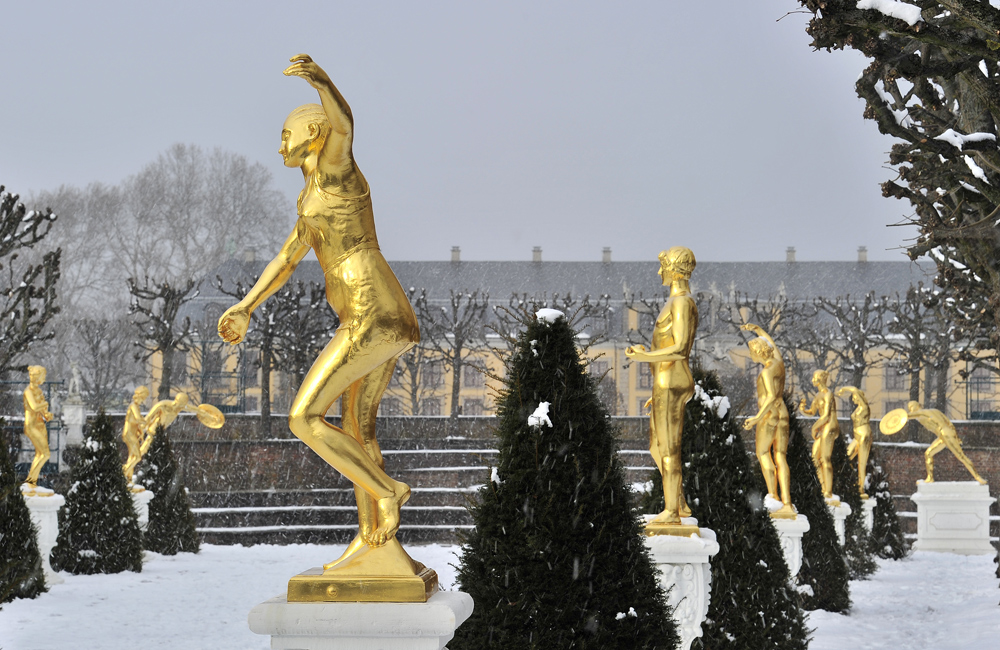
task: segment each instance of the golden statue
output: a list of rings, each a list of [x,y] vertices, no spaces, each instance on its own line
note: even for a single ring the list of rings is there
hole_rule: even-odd
[[[170,426],[182,411],[186,411],[195,413],[200,422],[206,426],[214,429],[221,428],[225,422],[225,416],[215,407],[208,404],[202,404],[197,407],[191,407],[186,393],[178,392],[173,400],[163,400],[155,403],[144,418],[146,435],[140,447],[140,456],[145,456],[157,432]]]
[[[744,421],[744,429],[756,428],[755,444],[757,457],[760,463],[770,498],[782,502],[782,507],[770,513],[773,518],[784,519],[796,519],[797,513],[790,498],[790,471],[787,460],[787,450],[789,439],[789,414],[783,398],[786,376],[784,363],[772,338],[758,325],[746,323],[740,329],[754,332],[758,337],[748,342],[751,359],[763,366],[757,381],[758,413]]]
[[[140,386],[134,390],[133,398],[126,411],[125,420],[122,436],[128,451],[127,461],[123,465],[123,472],[130,488],[134,492],[144,491],[143,487],[134,484],[134,472],[143,455],[142,444],[146,435],[146,422],[140,411],[142,405],[149,396],[149,390],[144,386]]]
[[[690,517],[691,513],[683,494],[681,448],[685,406],[694,394],[695,383],[690,369],[689,358],[698,324],[698,311],[690,290],[689,279],[696,265],[694,254],[688,248],[677,246],[659,254],[660,268],[658,272],[663,284],[670,286],[670,295],[656,320],[649,351],[642,345],[631,346],[625,350],[626,356],[635,361],[649,363],[653,384],[652,396],[645,406],[650,407],[650,452],[661,474],[666,508],[646,526],[647,535],[668,534],[687,536],[699,533],[697,525],[681,525],[681,517]]]
[[[880,422],[880,429],[883,434],[892,435],[901,430],[909,419],[915,420],[938,437],[925,452],[925,463],[927,471],[926,483],[934,482],[933,471],[934,466],[933,457],[946,446],[966,468],[977,482],[984,485],[988,483],[976,471],[970,459],[963,453],[961,441],[953,424],[941,411],[934,409],[922,409],[917,401],[909,401],[906,410],[896,409],[889,412]]]
[[[872,435],[870,423],[870,408],[863,391],[850,385],[838,389],[836,395],[842,398],[849,392],[856,407],[851,416],[854,438],[847,450],[848,459],[858,458],[858,487],[861,498],[865,500],[869,498],[865,491],[866,474],[868,458],[870,453],[872,442]]]
[[[813,374],[812,383],[818,392],[812,403],[811,407],[807,408],[805,398],[800,399],[799,410],[806,415],[816,415],[817,419],[810,429],[813,437],[812,459],[817,471],[824,497],[830,505],[839,505],[839,500],[833,496],[833,474],[832,455],[834,442],[840,434],[835,397],[828,386],[829,374],[826,370],[816,370]]]
[[[327,299],[342,323],[303,380],[289,412],[290,431],[354,484],[359,516],[359,532],[339,559],[324,566],[322,575],[301,574],[289,581],[289,601],[349,600],[384,601],[425,601],[437,587],[437,574],[409,558],[395,537],[400,521],[400,509],[410,496],[410,487],[388,476],[375,434],[375,420],[379,401],[392,375],[397,358],[420,341],[418,323],[407,296],[379,250],[368,183],[355,162],[352,149],[354,121],[350,107],[324,71],[307,55],[296,55],[283,74],[301,77],[317,90],[322,105],[310,104],[294,109],[282,126],[280,152],[287,167],[300,167],[306,184],[297,202],[298,219],[293,231],[244,298],[221,316],[218,326],[220,337],[234,345],[244,340],[253,310],[287,282],[299,262],[312,249],[325,275]],[[343,394],[342,429],[327,422],[324,415]]]
[[[24,434],[34,446],[35,452],[26,480],[21,489],[24,496],[50,496],[54,494],[53,490],[38,487],[37,483],[41,470],[51,456],[46,423],[52,420],[54,416],[49,410],[49,405],[41,388],[46,378],[46,368],[34,365],[28,367],[29,385],[23,393],[24,419]]]

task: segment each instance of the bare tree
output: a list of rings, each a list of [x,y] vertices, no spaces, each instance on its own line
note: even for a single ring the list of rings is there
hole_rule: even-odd
[[[890,316],[884,346],[893,352],[894,365],[885,371],[906,374],[909,379],[909,401],[921,401],[929,407],[933,402],[935,408],[947,411],[947,377],[944,385],[940,387],[940,376],[947,373],[953,353],[949,326],[946,320],[939,292],[924,287],[922,283],[908,289],[904,296],[898,296],[888,306]],[[921,400],[921,371],[925,372],[923,398]],[[932,402],[932,396],[936,390],[937,399]]]
[[[80,319],[73,321],[74,332],[71,340],[79,352],[77,356],[82,378],[82,388],[87,397],[87,405],[90,410],[111,409],[123,406],[129,388],[137,383],[142,383],[141,368],[135,361],[133,355],[128,353],[134,341],[133,325],[126,319],[96,319]]]
[[[876,121],[879,131],[894,138],[889,160],[898,175],[882,184],[883,196],[907,200],[915,212],[906,221],[917,226],[919,234],[907,249],[912,260],[927,254],[937,262],[937,283],[942,289],[955,340],[969,341],[973,348],[965,358],[995,373],[1000,372],[1000,223],[1000,152],[996,143],[1000,117],[1000,62],[997,54],[1000,10],[987,2],[972,0],[922,0],[916,3],[892,3],[893,10],[876,7],[860,10],[859,3],[843,0],[799,0],[814,15],[807,28],[816,49],[856,49],[871,61],[854,86],[865,103],[864,118]]]
[[[489,306],[489,294],[476,291],[451,291],[449,299],[443,304],[437,304],[428,298],[424,289],[413,302],[421,329],[421,337],[427,348],[442,359],[452,378],[450,417],[457,417],[461,412],[459,401],[462,372],[466,366],[483,371],[485,370],[475,362],[475,357],[487,351],[486,337],[487,317]]]
[[[132,300],[129,312],[134,316],[133,322],[140,333],[140,340],[135,344],[142,350],[136,354],[137,360],[146,361],[156,353],[161,355],[161,374],[158,396],[160,400],[169,399],[173,383],[174,357],[177,352],[186,353],[191,349],[193,331],[190,317],[179,318],[179,313],[183,305],[195,298],[198,294],[195,280],[189,280],[176,287],[168,281],[156,282],[147,277],[141,287],[134,277],[127,280]]]
[[[400,356],[394,372],[393,381],[394,386],[402,390],[406,397],[409,414],[414,416],[423,415],[421,407],[425,399],[433,395],[436,391],[440,382],[441,372],[445,359],[435,352],[423,341]]]
[[[49,232],[56,217],[50,210],[43,212],[34,210],[28,211],[17,195],[9,194],[0,184],[0,274],[4,275],[0,301],[0,373],[16,368],[16,363],[33,345],[53,337],[48,325],[59,310],[56,300],[56,284],[60,277],[60,265],[61,249],[44,253],[36,263],[22,263],[18,255],[22,252],[30,252],[30,248],[44,239]]]
[[[823,344],[831,359],[830,366],[837,366],[839,382],[849,381],[852,386],[860,387],[868,368],[880,360],[878,349],[884,344],[885,322],[888,300],[869,291],[860,301],[844,295],[834,298],[817,297],[813,303],[817,311],[817,324],[812,327],[802,328],[799,334],[807,343],[811,338],[826,339]]]

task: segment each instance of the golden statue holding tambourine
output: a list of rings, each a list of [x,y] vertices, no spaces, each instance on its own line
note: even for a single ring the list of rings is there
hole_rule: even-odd
[[[157,432],[171,425],[182,411],[192,412],[204,426],[215,429],[222,428],[226,419],[219,409],[209,404],[202,404],[195,407],[189,405],[189,397],[183,392],[178,392],[173,400],[162,400],[154,404],[145,416],[140,415],[140,407],[150,393],[144,385],[135,390],[133,398],[126,413],[125,424],[123,430],[123,438],[129,453],[128,458],[123,466],[123,472],[132,491],[137,492],[143,491],[142,486],[134,485],[134,470],[150,447]]]
[[[963,453],[961,441],[953,424],[941,411],[934,409],[922,409],[917,401],[909,401],[906,409],[895,409],[886,414],[880,422],[879,429],[883,434],[891,435],[901,431],[909,419],[915,420],[938,437],[925,452],[925,461],[927,473],[924,483],[934,482],[933,472],[934,466],[933,457],[946,446],[966,468],[977,482],[984,484],[988,483],[976,471],[970,459]]]

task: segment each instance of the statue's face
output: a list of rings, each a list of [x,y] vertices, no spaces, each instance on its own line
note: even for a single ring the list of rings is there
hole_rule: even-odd
[[[281,135],[281,146],[278,153],[282,155],[285,166],[290,167],[301,167],[310,152],[310,148],[318,134],[316,127],[303,117],[290,116],[284,123]]]
[[[29,376],[29,380],[33,383],[37,384],[41,384],[45,382],[46,376],[46,370],[42,368],[33,372]]]

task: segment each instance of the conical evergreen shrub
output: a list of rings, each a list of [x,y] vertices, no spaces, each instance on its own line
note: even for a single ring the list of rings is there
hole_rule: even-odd
[[[870,542],[874,554],[883,559],[900,560],[909,553],[909,546],[902,531],[899,519],[890,490],[888,471],[880,456],[877,446],[873,444],[869,459],[869,468],[867,474],[867,493],[876,500],[873,512],[873,521]]]
[[[730,417],[717,375],[695,368],[694,374],[699,387],[686,409],[683,448],[685,496],[700,526],[710,528],[716,532],[720,550],[711,560],[711,600],[702,638],[695,641],[693,648],[744,650],[794,650],[807,648],[807,631],[797,595],[791,586],[778,535],[763,504],[762,475],[755,458],[750,455],[741,437],[740,424]]]
[[[111,418],[101,412],[89,427],[77,460],[71,471],[71,486],[66,496],[66,504],[60,518],[61,522],[57,543],[51,555],[51,562],[54,568],[78,574],[116,573],[128,570],[138,572],[142,569],[142,540],[138,520],[122,469],[122,462]]]
[[[826,504],[822,494],[822,489],[811,458],[811,446],[795,413],[794,405],[786,394],[786,403],[790,416],[790,437],[788,449],[788,460],[791,477],[791,498],[799,513],[807,516],[811,529],[803,535],[803,561],[798,577],[798,588],[803,608],[810,610],[821,609],[833,612],[847,612],[851,606],[848,571],[843,552],[836,534],[833,517]]]
[[[190,508],[190,503],[165,429],[159,428],[154,435],[153,440],[137,471],[142,484],[155,495],[149,504],[149,521],[143,537],[144,547],[148,550],[168,555],[174,555],[180,552],[198,553],[199,541],[196,529],[196,520]]]
[[[37,533],[32,521],[18,481],[5,437],[0,437],[0,603],[19,598],[34,598],[47,590],[41,557],[37,544]],[[0,429],[3,423],[0,419]]]
[[[873,557],[869,533],[865,525],[863,507],[858,488],[858,477],[856,461],[851,461],[847,455],[847,445],[843,436],[838,436],[834,442],[832,461],[834,472],[834,493],[838,495],[841,501],[851,507],[851,513],[845,521],[845,537],[844,554],[850,580],[868,579],[878,568]]]
[[[476,526],[464,540],[458,573],[459,586],[474,597],[475,611],[448,645],[453,650],[674,648],[679,637],[644,542],[609,417],[599,399],[596,385],[586,372],[565,317],[553,321],[530,321],[505,362],[506,378],[498,399],[498,463],[470,509]]]

